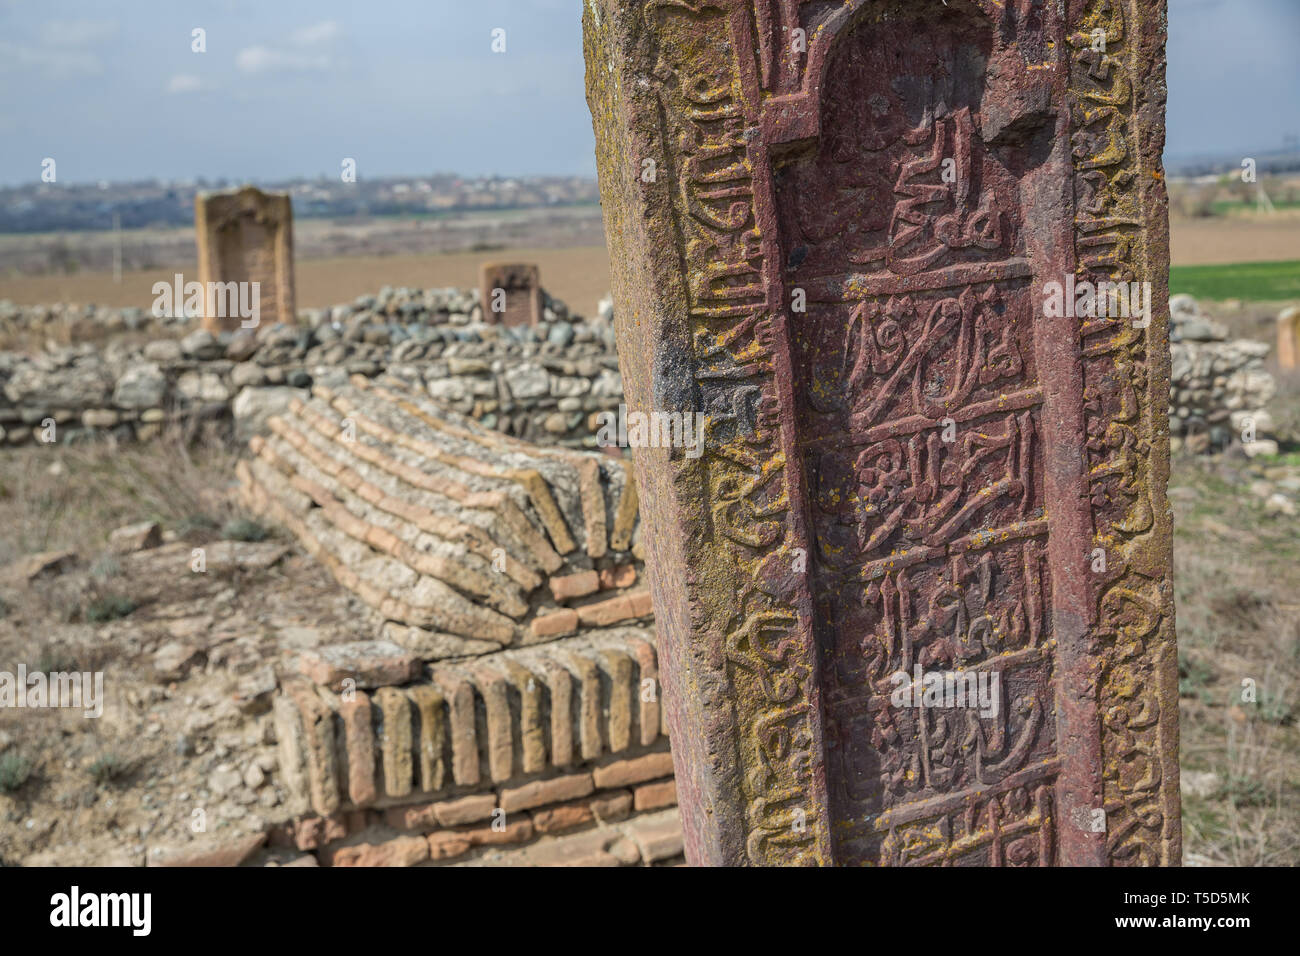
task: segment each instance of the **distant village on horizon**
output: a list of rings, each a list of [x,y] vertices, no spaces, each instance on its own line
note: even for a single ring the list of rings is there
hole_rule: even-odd
[[[340,177],[317,176],[275,180],[194,177],[183,179],[153,178],[130,182],[32,182],[0,188],[0,234],[193,226],[194,194],[253,185],[268,191],[289,193],[296,218],[361,219],[390,216],[411,217],[592,205],[600,200],[595,176],[501,175],[466,176],[453,173],[357,177],[355,182],[343,182]],[[1166,157],[1166,169],[1171,179],[1207,181],[1239,170],[1242,156],[1227,155]],[[1285,149],[1252,153],[1260,176],[1300,171],[1300,139],[1288,136]]]

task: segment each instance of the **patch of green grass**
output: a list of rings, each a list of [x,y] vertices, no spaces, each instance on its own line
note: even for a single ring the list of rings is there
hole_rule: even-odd
[[[1300,451],[1289,451],[1280,453],[1276,455],[1259,455],[1254,459],[1256,463],[1266,466],[1281,466],[1300,467]]]
[[[25,784],[31,775],[32,765],[26,758],[14,753],[0,754],[0,792],[11,793],[15,792]]]
[[[266,539],[269,535],[269,531],[258,523],[249,519],[237,518],[226,522],[222,529],[222,536],[227,540],[247,542],[259,542]]]
[[[118,619],[127,616],[139,607],[138,602],[124,595],[109,595],[92,600],[85,608],[84,615],[86,621],[92,623],[101,623]]]
[[[208,515],[201,513],[194,513],[183,517],[176,525],[176,530],[179,536],[185,537],[195,532],[204,531],[214,531],[219,527],[219,523]]]
[[[1179,696],[1196,696],[1209,705],[1213,699],[1209,686],[1214,677],[1213,669],[1199,658],[1188,655],[1179,654]]]
[[[123,776],[131,769],[130,761],[115,753],[107,753],[97,759],[89,766],[88,771],[92,778],[99,784],[106,784]]]
[[[1253,775],[1246,775],[1234,774],[1229,776],[1224,789],[1225,795],[1229,802],[1236,806],[1253,807],[1267,806],[1272,802],[1269,788],[1265,782]]]
[[[1278,301],[1300,298],[1300,261],[1283,261],[1204,266],[1177,266],[1170,269],[1170,290],[1172,294],[1187,293],[1201,299],[1216,301],[1235,299],[1246,301]]]
[[[1260,208],[1258,200],[1252,196],[1247,202],[1240,199],[1226,200],[1217,200],[1212,205],[1214,215],[1222,215],[1253,211]],[[1273,207],[1277,210],[1288,210],[1300,208],[1300,200],[1283,200],[1273,199]]]
[[[33,670],[43,673],[68,672],[79,670],[78,661],[69,651],[55,644],[44,644],[40,650]]]
[[[103,580],[121,575],[121,565],[116,555],[109,553],[103,553],[95,560],[90,569],[90,573],[95,579]]]

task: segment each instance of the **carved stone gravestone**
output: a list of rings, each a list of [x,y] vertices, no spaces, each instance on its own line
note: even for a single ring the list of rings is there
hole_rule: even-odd
[[[205,288],[203,326],[213,333],[251,327],[250,306],[257,302],[257,326],[268,327],[277,322],[293,323],[296,318],[293,263],[292,210],[289,194],[268,194],[251,186],[236,191],[195,195],[195,217],[200,281]],[[257,283],[255,299],[250,285],[230,287],[226,284]]]
[[[1300,307],[1292,306],[1280,313],[1277,320],[1277,351],[1279,367],[1284,371],[1292,371],[1300,366]]]
[[[535,325],[541,321],[543,310],[539,266],[531,264],[501,263],[484,263],[480,270],[480,290],[484,321],[510,326],[523,325]]]
[[[584,10],[588,98],[593,113],[623,376],[631,409],[705,414],[703,456],[663,447],[635,448],[688,860],[697,864],[1154,865],[1180,862],[1176,664],[1168,507],[1167,197],[1162,173],[1165,9],[1164,0],[591,0]]]

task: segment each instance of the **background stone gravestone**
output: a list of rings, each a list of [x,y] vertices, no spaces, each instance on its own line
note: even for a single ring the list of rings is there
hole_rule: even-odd
[[[542,318],[543,309],[539,267],[534,264],[504,263],[484,263],[480,270],[480,290],[484,321],[510,326],[538,324]]]
[[[268,327],[278,322],[293,323],[296,317],[293,264],[292,207],[289,194],[268,194],[251,186],[236,191],[195,195],[195,218],[199,265],[199,281],[209,290],[209,283],[258,282],[259,327]],[[202,326],[213,333],[240,329],[243,320],[238,314],[208,315],[206,298]]]
[[[1279,314],[1277,321],[1278,364],[1283,371],[1291,371],[1300,366],[1300,308],[1289,307]]]
[[[1167,499],[1168,431],[1167,202],[1162,168],[1165,4],[1159,0],[803,2],[799,0],[593,0],[584,11],[588,96],[594,119],[623,378],[631,409],[705,413],[704,456],[663,448],[635,448],[688,861],[698,864],[1152,865],[1180,862],[1176,662]],[[1044,286],[1071,281],[1148,281],[1155,314],[1143,320],[1045,315]],[[901,704],[893,692],[914,678],[958,672],[1000,687],[997,710]]]

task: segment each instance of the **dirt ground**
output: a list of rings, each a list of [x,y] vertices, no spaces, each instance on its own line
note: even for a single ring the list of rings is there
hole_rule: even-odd
[[[0,864],[142,865],[148,858],[275,823],[288,814],[267,707],[267,676],[292,671],[298,650],[373,633],[374,617],[281,531],[251,526],[231,496],[236,449],[210,437],[190,447],[173,437],[145,445],[27,446],[0,456],[0,660],[35,670],[103,670],[106,710],[98,721],[66,711],[0,711]],[[1169,493],[1174,510],[1177,624],[1179,638],[1185,862],[1192,865],[1300,865],[1300,730],[1296,705],[1300,676],[1300,454],[1266,462],[1175,455]],[[114,556],[106,546],[111,529],[147,519],[161,523],[164,544],[137,553]],[[20,571],[26,555],[65,549],[74,553],[31,580]],[[210,557],[204,574],[192,569],[194,547]],[[1254,700],[1242,699],[1246,680],[1257,690]]]
[[[298,306],[321,307],[351,300],[386,285],[424,288],[442,286],[472,287],[477,284],[479,264],[486,261],[514,260],[539,263],[544,287],[582,315],[590,315],[609,288],[609,257],[604,245],[593,244],[585,232],[579,236],[586,244],[569,245],[537,242],[485,251],[397,252],[381,255],[367,254],[361,247],[374,240],[363,230],[353,236],[359,251],[315,258],[303,254],[304,239],[299,240],[299,257],[295,265]],[[1173,265],[1300,260],[1300,215],[1282,214],[1275,221],[1222,217],[1214,219],[1174,219],[1171,228],[1171,254]],[[171,281],[176,271],[191,267],[181,265],[124,272],[121,284],[114,284],[111,272],[84,269],[71,274],[9,275],[0,278],[0,296],[22,304],[69,302],[149,308],[153,300],[152,287],[155,281]],[[417,241],[413,232],[393,230],[385,234],[400,251]],[[326,242],[323,233],[318,248],[332,248],[343,240]],[[322,227],[311,225],[298,229],[314,236]],[[10,245],[20,237],[0,237]],[[596,231],[600,227],[575,218]]]
[[[1300,215],[1287,211],[1269,219],[1224,217],[1201,219],[1174,218],[1171,222],[1171,263],[1176,266],[1300,260]]]
[[[425,288],[450,286],[468,288],[477,286],[480,263],[491,261],[519,261],[539,264],[543,287],[553,296],[561,299],[580,315],[593,316],[598,301],[609,292],[608,254],[602,245],[571,248],[521,248],[498,251],[309,259],[295,262],[296,301],[300,308],[323,307],[352,300],[363,294],[372,294],[383,286]],[[0,296],[21,304],[68,302],[149,309],[154,299],[151,289],[156,281],[172,282],[176,268],[125,272],[121,284],[113,283],[111,273],[86,273],[0,278]]]

